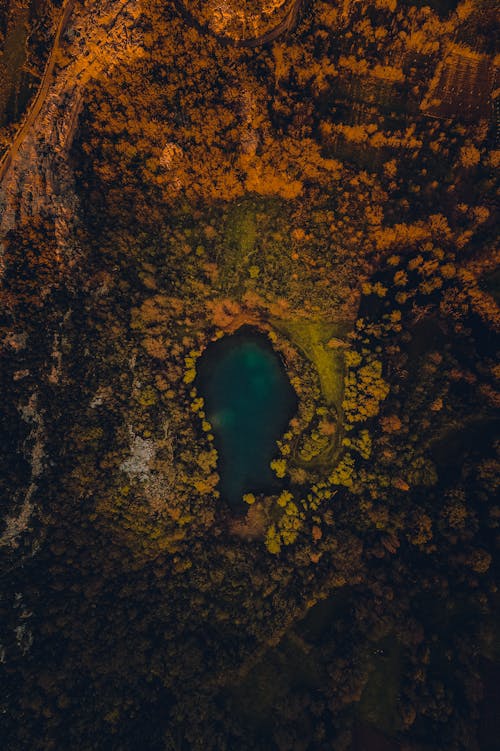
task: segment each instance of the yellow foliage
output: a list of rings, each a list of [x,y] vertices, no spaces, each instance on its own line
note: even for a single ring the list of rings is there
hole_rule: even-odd
[[[278,478],[283,478],[285,475],[286,467],[287,465],[285,459],[276,459],[271,462],[270,465],[273,470]]]
[[[342,485],[349,488],[353,486],[354,458],[349,454],[345,454],[332,472],[329,478],[331,483],[335,485]]]
[[[201,397],[199,397],[194,399],[191,405],[191,407],[192,411],[197,412],[198,412],[203,409],[204,403],[204,399]]]
[[[138,397],[138,402],[143,406],[150,406],[154,405],[157,401],[157,393],[153,386],[148,386],[141,391]]]
[[[278,505],[282,507],[286,507],[288,503],[292,500],[293,496],[290,492],[285,490],[279,496],[277,501]]]
[[[279,533],[276,529],[275,525],[273,525],[267,530],[265,543],[268,551],[273,554],[278,554],[281,549],[281,538]]]

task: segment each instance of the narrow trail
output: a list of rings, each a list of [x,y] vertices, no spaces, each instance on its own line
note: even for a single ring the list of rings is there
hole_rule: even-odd
[[[101,74],[108,75],[118,59],[130,61],[142,55],[141,30],[137,23],[142,5],[136,0],[101,0],[91,5],[89,12],[76,18],[76,0],[67,0],[62,7],[52,47],[39,89],[0,166],[0,277],[2,270],[1,260],[8,232],[43,211],[53,219],[59,256],[68,264],[79,253],[72,229],[78,221],[78,198],[75,191],[74,171],[69,159],[69,153],[84,100],[88,80]],[[68,45],[68,59],[59,67],[63,35],[71,17],[79,30],[77,41]]]
[[[46,98],[52,78],[61,37],[64,32],[74,6],[76,0],[66,0],[56,32],[53,45],[48,59],[45,68],[38,91],[31,105],[29,112],[20,126],[9,148],[0,161],[0,184],[1,184],[25,137],[40,113]]]
[[[75,4],[75,0],[65,0],[51,51],[37,92],[34,98],[27,115],[21,123],[11,144],[0,160],[0,185],[1,185],[21,146],[27,134],[34,124],[42,109],[51,83],[62,34],[65,30]],[[223,45],[245,48],[254,48],[268,43],[276,39],[283,34],[291,31],[295,26],[301,6],[305,0],[294,0],[285,16],[277,26],[260,36],[238,40],[213,32],[208,25],[201,24],[187,9],[183,0],[174,0],[175,6],[188,23],[196,28],[200,33],[213,36]]]
[[[268,43],[275,40],[284,33],[289,32],[293,29],[297,21],[300,8],[305,0],[294,0],[291,5],[286,15],[278,25],[264,34],[254,37],[238,40],[227,35],[219,34],[211,30],[208,24],[203,24],[198,21],[186,7],[183,0],[174,0],[174,4],[188,23],[193,26],[202,34],[211,36],[218,40],[222,45],[246,48],[254,48]]]

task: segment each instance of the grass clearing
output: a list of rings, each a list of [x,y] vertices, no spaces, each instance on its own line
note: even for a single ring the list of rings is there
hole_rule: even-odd
[[[246,201],[237,204],[229,213],[225,232],[225,237],[228,245],[236,250],[241,255],[246,256],[254,250],[257,233],[256,208],[253,201]]]
[[[262,230],[258,225],[258,213],[263,209],[258,201],[252,198],[238,201],[228,212],[224,232],[224,239],[219,260],[225,285],[240,287],[242,280],[242,272],[249,266],[251,258],[255,255],[258,236]]]
[[[268,272],[276,273],[273,265],[278,257],[282,263],[286,240],[282,225],[284,213],[282,200],[268,199],[264,200],[251,197],[238,202],[227,212],[220,262],[223,283],[228,291],[241,292],[249,271],[254,268],[260,280],[255,285],[265,287]],[[343,351],[343,342],[352,325],[350,321],[312,320],[302,320],[297,318],[285,319],[275,317],[269,322],[293,343],[316,368],[323,398],[328,405],[336,409],[340,424],[342,420],[342,404],[344,393],[345,359]],[[328,464],[337,447],[338,440],[318,459],[319,465]]]
[[[344,394],[345,360],[343,352],[342,342],[352,325],[345,321],[333,322],[321,320],[312,321],[288,320],[273,319],[272,323],[276,329],[289,338],[292,343],[313,363],[318,373],[322,395],[327,405],[334,407],[337,413],[338,429],[326,448],[323,452],[311,460],[304,462],[296,455],[295,459],[299,465],[320,470],[333,466],[341,448],[343,417],[342,403]]]
[[[333,339],[343,339],[351,327],[348,322],[310,321],[296,321],[274,320],[273,325],[290,339],[316,367],[319,376],[322,392],[326,402],[330,405],[334,405],[340,414],[343,399],[345,364],[342,348],[329,346],[329,342]]]
[[[374,645],[373,653],[370,660],[372,671],[364,690],[359,705],[359,716],[362,721],[372,725],[391,736],[395,736],[400,728],[401,721],[397,709],[398,698],[402,665],[402,647],[394,637],[389,636]]]
[[[297,690],[306,689],[313,690],[321,687],[324,683],[326,676],[320,656],[292,631],[284,637],[280,644],[269,649],[238,685],[232,687],[231,692],[234,712],[244,726],[272,734],[273,718],[280,704],[289,701]]]
[[[262,291],[266,290],[279,295],[273,287],[272,283],[287,254],[287,244],[289,228],[288,221],[288,207],[282,199],[272,198],[264,198],[252,195],[241,199],[230,206],[223,219],[224,227],[220,244],[217,249],[217,259],[221,272],[221,277],[225,291],[237,296],[243,294],[249,282],[258,277],[258,286]],[[251,267],[255,270],[252,278]]]

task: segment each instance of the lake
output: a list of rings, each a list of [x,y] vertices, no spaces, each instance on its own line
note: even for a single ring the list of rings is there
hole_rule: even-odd
[[[281,486],[268,464],[279,454],[276,442],[284,433],[297,408],[297,397],[291,385],[281,357],[276,353],[267,337],[250,327],[242,327],[237,333],[223,337],[209,345],[197,362],[196,390],[205,399],[205,413],[212,426],[219,457],[218,469],[220,476],[219,489],[223,498],[233,507],[242,509],[247,506],[242,500],[243,493],[271,491]]]

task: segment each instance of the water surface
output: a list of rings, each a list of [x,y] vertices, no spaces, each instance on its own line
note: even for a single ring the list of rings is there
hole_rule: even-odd
[[[208,346],[198,362],[196,386],[199,393],[205,400],[205,411],[208,419],[212,425],[219,457],[220,493],[232,506],[241,508],[243,493],[271,490],[279,484],[269,465],[271,460],[278,456],[276,441],[282,436],[297,407],[297,397],[291,385],[282,361],[265,336],[249,327],[244,327],[235,334],[227,336]]]

